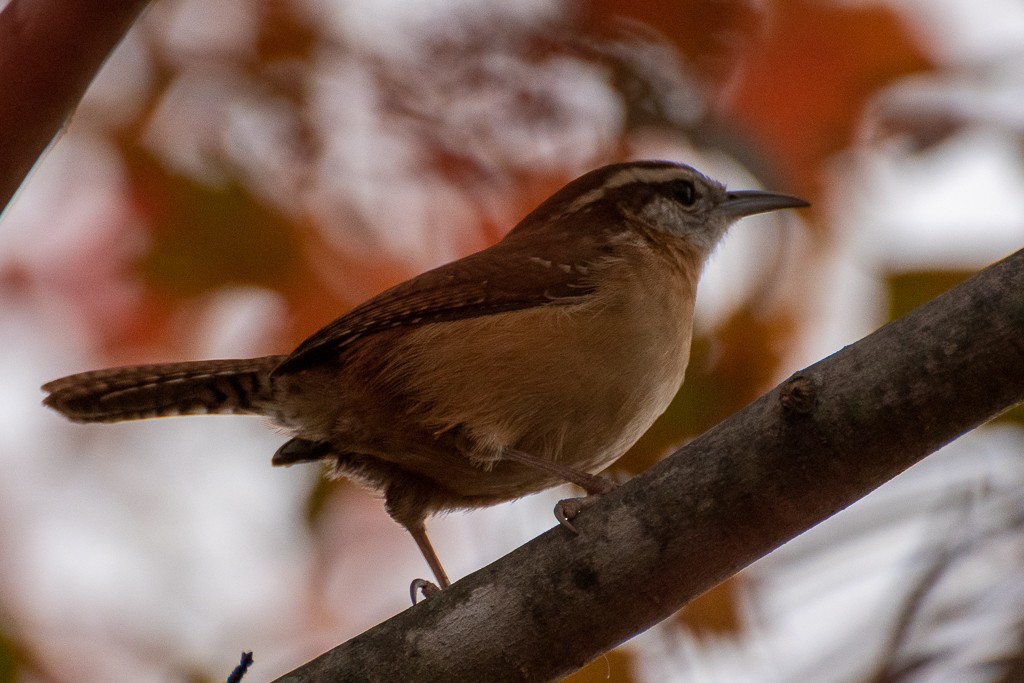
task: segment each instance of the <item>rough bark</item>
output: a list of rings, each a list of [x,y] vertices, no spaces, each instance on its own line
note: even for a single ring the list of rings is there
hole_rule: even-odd
[[[802,371],[648,471],[584,510],[577,520],[578,537],[557,527],[429,600],[390,619],[277,680],[281,683],[324,681],[539,681],[557,679],[673,613],[689,600],[863,496],[950,441],[1024,399],[1024,249],[926,305]]]
[[[0,13],[0,211],[5,207],[34,164],[74,110],[97,71],[149,1],[145,0],[12,0]]]

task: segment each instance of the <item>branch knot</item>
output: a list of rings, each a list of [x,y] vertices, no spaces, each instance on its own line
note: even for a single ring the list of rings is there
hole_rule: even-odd
[[[817,405],[818,393],[818,387],[811,377],[802,373],[797,373],[792,376],[782,385],[778,399],[784,419],[792,419],[798,416],[806,416],[812,413]]]

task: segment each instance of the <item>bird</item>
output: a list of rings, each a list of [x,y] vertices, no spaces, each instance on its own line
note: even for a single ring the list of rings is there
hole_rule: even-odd
[[[104,369],[75,374],[44,384],[44,404],[78,423],[104,423],[179,415],[244,414],[264,416],[290,437],[271,458],[275,466],[325,460],[329,477],[351,479],[383,495],[386,512],[412,535],[438,585],[418,579],[412,586],[446,589],[451,583],[426,533],[426,519],[441,512],[490,506],[568,482],[581,486],[588,497],[563,501],[555,514],[567,527],[586,502],[614,487],[600,473],[628,450],[668,406],[682,384],[689,357],[697,283],[709,257],[734,221],[755,214],[810,205],[796,196],[759,190],[733,191],[690,166],[672,161],[646,160],[609,164],[576,178],[538,205],[494,245],[406,280],[361,304],[314,333],[289,354],[243,359],[206,360]]]

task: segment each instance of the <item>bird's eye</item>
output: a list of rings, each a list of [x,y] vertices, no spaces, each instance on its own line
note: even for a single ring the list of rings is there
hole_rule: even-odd
[[[692,181],[680,179],[668,182],[668,194],[674,199],[685,206],[690,206],[695,203],[697,196],[696,190]]]

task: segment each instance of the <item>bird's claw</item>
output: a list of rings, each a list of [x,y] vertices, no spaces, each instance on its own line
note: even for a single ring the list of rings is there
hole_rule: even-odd
[[[555,505],[554,514],[559,524],[574,534],[579,534],[572,522],[585,507],[597,501],[602,494],[610,492],[617,487],[616,483],[607,477],[599,476],[592,476],[586,489],[588,495],[582,497],[565,499],[561,500]]]
[[[555,505],[554,514],[560,525],[574,534],[578,534],[578,531],[572,522],[585,507],[599,500],[599,494],[592,494],[584,497],[564,499],[560,501]]]
[[[572,524],[571,520],[575,518],[583,507],[582,502],[585,498],[571,498],[561,500],[554,506],[554,514],[559,524],[574,534],[578,534],[576,527]]]
[[[423,599],[428,599],[433,596],[438,594],[443,590],[436,584],[426,579],[418,578],[412,581],[410,585],[410,595],[413,606],[417,604],[419,595],[422,595]]]

